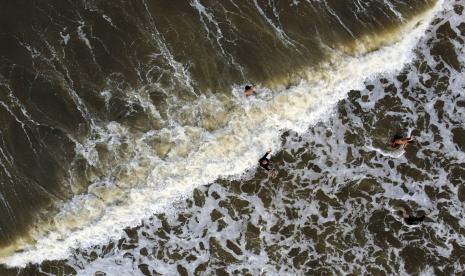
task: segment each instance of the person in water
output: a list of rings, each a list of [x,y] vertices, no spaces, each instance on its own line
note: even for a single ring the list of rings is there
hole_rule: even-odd
[[[404,207],[398,207],[397,209],[400,211],[404,221],[407,225],[417,225],[424,221],[424,220],[426,217],[424,214],[418,217],[409,215]]]
[[[268,157],[271,153],[271,149],[268,151],[267,151],[263,157],[259,159],[259,163],[261,167],[268,171],[268,172],[271,171],[270,163],[270,159]]]
[[[274,178],[277,176],[277,171],[272,169],[270,164],[270,160],[268,156],[269,155],[271,154],[271,149],[268,151],[267,151],[263,157],[259,159],[259,165],[267,171],[268,175]]]
[[[244,89],[244,93],[246,97],[253,95],[255,93],[255,89],[252,86],[246,85]]]
[[[400,146],[407,146],[409,144],[413,142],[413,136],[412,136],[408,138],[399,137],[395,136],[397,137],[394,137],[390,145],[393,148],[398,148]]]

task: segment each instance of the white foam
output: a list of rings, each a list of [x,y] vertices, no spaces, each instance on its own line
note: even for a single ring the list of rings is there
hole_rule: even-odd
[[[345,97],[349,89],[361,89],[366,78],[382,73],[396,73],[414,57],[413,50],[418,40],[422,36],[441,4],[438,4],[415,29],[409,31],[398,43],[365,55],[354,57],[341,56],[336,67],[328,65],[310,75],[308,80],[279,93],[271,93],[271,100],[259,100],[241,107],[228,116],[229,122],[226,126],[211,133],[205,132],[195,134],[198,140],[192,143],[188,139],[193,135],[188,128],[176,127],[174,135],[182,145],[175,145],[174,150],[178,152],[163,160],[156,156],[147,142],[154,133],[150,132],[136,139],[131,138],[128,129],[116,123],[111,123],[101,129],[97,140],[89,140],[76,150],[86,158],[90,165],[96,165],[99,160],[95,147],[98,142],[106,142],[110,150],[119,143],[129,140],[128,149],[134,156],[127,165],[128,174],[116,180],[107,178],[97,179],[89,188],[89,194],[77,196],[63,206],[62,211],[54,218],[55,222],[49,233],[35,233],[37,243],[0,261],[10,266],[23,266],[30,262],[37,263],[47,259],[66,258],[70,253],[71,248],[85,248],[96,244],[105,243],[108,239],[121,237],[124,227],[138,225],[141,220],[157,212],[165,211],[170,205],[174,198],[187,194],[195,187],[210,183],[220,177],[238,177],[249,168],[256,166],[258,158],[270,147],[276,152],[280,147],[280,133],[288,129],[300,132],[305,131],[309,125],[327,116],[337,102]]]
[[[114,26],[112,19],[108,16],[104,14],[102,14],[102,19],[103,17],[105,21],[106,20],[113,28],[118,29],[116,26],[115,24]]]
[[[394,158],[400,158],[405,152],[404,147],[401,147],[401,148],[394,151],[386,151],[382,149],[377,148],[372,146],[366,146],[366,148],[372,151],[375,151],[384,156]]]
[[[63,32],[61,32],[59,33],[63,40],[64,45],[66,46],[68,43],[70,39],[70,35],[69,33],[67,34]],[[66,31],[65,29],[64,31]]]
[[[85,32],[84,31],[85,23],[83,21],[79,21],[80,25],[77,28],[77,32],[80,40],[82,40],[92,53],[92,47],[89,40],[88,39]]]

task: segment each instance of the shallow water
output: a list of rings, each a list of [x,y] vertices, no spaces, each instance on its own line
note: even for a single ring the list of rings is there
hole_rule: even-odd
[[[464,117],[463,40],[465,35],[461,1],[443,1],[424,14],[419,7],[386,1],[394,16],[366,22],[368,32],[354,28],[349,23],[334,27],[341,40],[331,42],[330,31],[322,31],[324,59],[305,70],[294,60],[288,60],[299,74],[285,79],[278,70],[287,70],[285,66],[263,74],[241,61],[237,61],[259,84],[256,98],[242,98],[241,81],[230,72],[232,92],[201,79],[182,57],[194,54],[182,51],[170,57],[162,48],[170,44],[169,35],[177,33],[157,30],[165,40],[154,39],[167,64],[151,64],[158,75],[155,83],[148,67],[138,67],[145,74],[147,85],[137,89],[128,88],[129,76],[124,74],[107,79],[108,89],[100,90],[101,107],[90,108],[82,91],[74,101],[83,118],[89,113],[89,131],[82,127],[82,136],[67,134],[70,143],[74,143],[76,157],[68,156],[71,166],[62,164],[68,171],[64,195],[58,193],[57,207],[46,210],[27,240],[14,244],[22,251],[6,251],[1,261],[9,266],[27,267],[5,269],[4,273],[36,274],[123,275],[196,275],[411,274],[457,274],[463,270],[464,230],[463,211],[464,191]],[[279,42],[272,50],[277,55],[262,53],[271,62],[280,62],[279,46],[299,53],[296,58],[304,65],[317,58],[303,59],[305,49],[314,49],[295,33],[280,31],[294,28],[285,18],[286,8],[251,1],[250,5],[265,18],[263,23]],[[201,1],[193,1],[186,9],[194,8],[217,50],[221,51],[224,30],[212,14],[223,9],[213,4],[203,11]],[[406,205],[412,212],[421,211],[428,213],[429,220],[420,227],[406,227],[394,209]],[[169,81],[188,92],[170,100],[156,89],[163,86],[163,66],[167,66],[176,77]],[[277,179],[268,179],[264,172],[256,168],[256,161],[270,146],[275,153],[271,160],[279,172]],[[349,22],[346,14],[337,11],[335,3],[295,1],[291,7],[307,4],[314,8],[326,5],[331,24],[336,21]],[[393,151],[386,146],[393,134],[414,135],[417,141],[403,151]],[[168,11],[161,17],[152,6],[143,6],[152,15],[144,19],[151,27],[166,26],[154,21],[170,18]],[[131,105],[123,117],[113,109],[119,92]],[[351,41],[350,33],[355,36],[371,35],[376,43],[365,45]],[[365,6],[366,18],[373,18],[378,8],[357,2],[353,7]],[[85,26],[75,32],[86,46]],[[375,28],[384,25],[394,29],[387,33]],[[264,61],[253,61],[258,66],[268,67]],[[241,55],[230,54],[230,63]],[[26,106],[21,116],[30,114]]]

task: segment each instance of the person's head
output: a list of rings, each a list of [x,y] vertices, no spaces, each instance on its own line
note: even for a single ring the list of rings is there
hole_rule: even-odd
[[[409,217],[407,210],[403,207],[401,206],[399,206],[395,208],[399,211],[399,212],[402,217],[405,218]]]
[[[268,161],[266,160],[262,160],[262,164],[264,165],[268,164]]]
[[[252,87],[248,85],[246,85],[245,88],[246,91],[252,89]]]

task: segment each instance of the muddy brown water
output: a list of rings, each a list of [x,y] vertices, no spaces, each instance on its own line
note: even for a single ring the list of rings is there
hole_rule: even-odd
[[[360,275],[410,274],[443,275],[459,274],[463,270],[465,249],[463,211],[465,197],[464,120],[463,40],[465,36],[462,1],[446,1],[444,12],[439,14],[417,46],[417,57],[398,74],[378,76],[366,81],[364,89],[350,91],[322,121],[310,126],[305,133],[285,132],[281,137],[282,150],[271,158],[279,173],[277,179],[268,179],[264,171],[252,169],[240,180],[220,179],[209,185],[198,187],[188,196],[173,203],[175,210],[155,214],[137,227],[125,229],[121,239],[87,248],[74,248],[70,257],[57,261],[51,260],[21,268],[2,268],[2,275],[158,275]],[[95,127],[111,121],[134,127],[134,133],[165,128],[178,107],[171,107],[170,95],[175,95],[181,107],[205,93],[228,95],[231,86],[251,82],[272,88],[289,86],[304,76],[302,70],[324,61],[327,54],[350,43],[356,36],[374,35],[403,25],[399,13],[406,20],[432,6],[433,1],[389,1],[390,7],[380,2],[300,1],[291,2],[251,1],[242,3],[206,1],[179,2],[60,2],[2,3],[1,66],[1,169],[1,238],[5,246],[15,242],[17,235],[50,219],[62,203],[79,194],[83,194],[94,179],[118,167],[118,161],[132,154],[128,152],[114,154],[104,146],[97,146],[101,165],[92,165],[74,150],[77,142],[82,144]],[[394,209],[404,205],[411,212],[427,212],[429,219],[420,227],[406,227]],[[388,148],[387,143],[394,134],[415,135],[416,142],[399,155]],[[153,118],[141,102],[134,101],[129,92],[142,88],[148,90],[148,98],[160,112],[160,117]],[[307,36],[309,30],[317,32],[319,36]],[[103,93],[108,90],[113,94],[108,100]],[[198,4],[207,7],[204,14]]]

